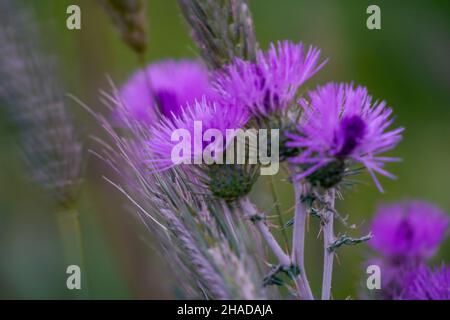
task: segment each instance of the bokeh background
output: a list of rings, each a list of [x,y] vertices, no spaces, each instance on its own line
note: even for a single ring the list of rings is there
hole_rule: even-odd
[[[386,193],[380,194],[367,177],[362,178],[362,183],[347,193],[338,206],[341,212],[350,215],[350,222],[361,227],[351,235],[357,235],[366,230],[378,203],[413,198],[431,201],[450,213],[450,92],[450,2],[438,0],[379,1],[351,0],[250,0],[259,45],[265,49],[269,42],[278,39],[289,39],[319,46],[331,61],[306,87],[329,81],[353,81],[367,86],[373,96],[387,101],[395,110],[397,125],[405,126],[404,141],[390,154],[403,158],[403,163],[390,165],[389,169],[400,178],[395,181],[382,179]],[[129,204],[117,191],[102,179],[102,175],[111,174],[101,161],[88,155],[81,195],[78,204],[84,237],[85,265],[83,272],[85,285],[81,293],[74,294],[65,288],[65,265],[55,221],[53,204],[44,191],[29,181],[27,170],[21,158],[17,141],[18,132],[8,118],[4,108],[0,108],[0,298],[70,298],[77,297],[97,299],[112,298],[174,298],[174,287],[166,267],[152,245],[151,236],[126,209]],[[140,65],[136,57],[121,41],[102,9],[93,0],[28,0],[28,4],[35,11],[47,45],[59,58],[62,81],[69,92],[79,97],[95,110],[101,112],[103,108],[98,100],[98,90],[108,88],[107,74],[119,85]],[[170,58],[197,57],[196,52],[175,0],[148,0],[149,38],[150,47],[146,58],[147,62]],[[365,277],[364,261],[371,253],[366,244],[340,249],[334,273],[333,292],[335,299],[357,298]],[[322,249],[315,224],[311,224],[308,236],[306,257],[307,269],[314,291],[319,292],[322,268]],[[82,138],[89,149],[92,145],[88,135],[102,135],[97,123],[79,106],[73,104],[71,108]],[[82,14],[82,31],[70,31],[65,28],[66,9],[69,4],[79,4]],[[288,183],[283,182],[281,174],[276,185],[286,220],[292,214],[289,210],[293,204],[293,193]],[[381,6],[382,30],[369,31],[366,27],[366,9],[371,3]],[[260,206],[267,209],[272,207],[267,179],[261,179],[252,195]],[[434,258],[434,263],[450,262],[450,239]]]

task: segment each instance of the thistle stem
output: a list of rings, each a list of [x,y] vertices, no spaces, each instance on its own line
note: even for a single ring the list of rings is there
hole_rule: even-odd
[[[84,262],[81,230],[77,210],[73,209],[64,209],[57,212],[57,219],[59,230],[60,236],[62,241],[65,258],[67,266],[71,265],[75,265],[79,266],[82,271]]]
[[[335,190],[334,189],[327,191],[326,198],[326,206],[325,206],[323,219],[324,219],[323,231],[324,237],[324,262],[323,271],[322,294],[322,300],[329,300],[331,296],[331,290],[332,278],[333,266],[334,252],[330,250],[330,246],[334,243],[335,239],[333,228],[334,216],[334,212],[333,212],[335,200]]]
[[[291,260],[287,254],[283,250],[280,246],[275,238],[270,231],[267,225],[264,221],[264,217],[256,208],[250,201],[247,197],[241,200],[240,204],[246,215],[248,215],[273,253],[282,267],[289,268],[291,264]]]
[[[256,227],[259,231],[261,235],[265,240],[267,244],[277,258],[279,262],[282,266],[287,268],[291,265],[291,261],[289,257],[282,249],[272,234],[267,226],[263,221],[259,220],[254,222],[254,223]]]
[[[299,269],[300,273],[296,280],[296,282],[299,292],[301,298],[307,300],[312,300],[314,299],[305,270],[304,259],[305,228],[306,226],[307,212],[305,203],[302,200],[302,196],[305,192],[306,185],[305,187],[298,180],[293,182],[295,194],[295,211],[292,249],[293,259]]]
[[[289,254],[290,249],[289,248],[289,243],[287,233],[285,228],[284,227],[285,224],[283,218],[281,210],[277,192],[275,188],[275,184],[274,177],[272,174],[270,177],[270,187],[273,199],[274,199],[275,203],[275,207],[278,218],[279,224],[282,228],[282,231],[281,231],[283,239],[284,244],[287,251]]]

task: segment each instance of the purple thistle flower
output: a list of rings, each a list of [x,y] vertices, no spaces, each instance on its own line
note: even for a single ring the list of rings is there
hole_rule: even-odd
[[[409,281],[405,283],[402,293],[395,298],[398,300],[450,300],[450,267],[444,266],[431,270],[427,267],[422,265],[412,273]]]
[[[217,73],[214,85],[224,103],[248,109],[254,116],[267,117],[272,114],[286,109],[294,98],[300,86],[322,68],[325,62],[319,64],[320,50],[310,46],[306,54],[302,43],[295,44],[288,41],[281,41],[276,44],[272,44],[267,52],[257,51],[256,62],[250,62],[239,59],[235,59],[233,63],[225,67],[222,71]]]
[[[433,255],[444,238],[449,222],[449,217],[440,209],[428,203],[420,201],[409,201],[380,206],[372,223],[372,231],[374,236],[369,242],[371,247],[392,261],[403,264],[415,261],[421,261]]]
[[[152,122],[158,119],[157,113],[155,109],[155,103],[159,108],[162,115],[168,117],[172,114],[179,114],[181,107],[187,103],[192,104],[203,96],[212,97],[213,93],[212,87],[210,86],[208,70],[200,62],[187,60],[176,61],[168,60],[149,65],[144,71],[140,70],[133,74],[120,90],[120,95],[124,104],[135,118],[148,123]]]
[[[303,99],[298,102],[305,111],[297,127],[298,133],[294,134],[287,134],[290,140],[285,144],[289,147],[298,148],[302,151],[299,156],[290,159],[291,163],[299,164],[306,168],[295,177],[301,179],[307,177],[323,167],[336,162],[342,163],[347,160],[362,163],[370,173],[380,191],[383,190],[374,173],[378,173],[388,177],[395,178],[393,175],[383,169],[385,163],[400,160],[396,158],[378,156],[378,155],[395,147],[401,139],[402,128],[387,130],[393,121],[390,117],[393,109],[387,107],[385,102],[372,102],[372,98],[364,87],[358,86],[354,88],[352,84],[336,84],[330,83],[309,93],[309,101]]]
[[[203,98],[201,102],[195,101],[195,103],[181,108],[179,114],[172,113],[172,117],[162,119],[158,124],[151,128],[151,135],[152,137],[148,143],[151,158],[150,162],[156,163],[156,170],[162,170],[169,169],[175,165],[171,158],[173,149],[180,141],[178,138],[172,139],[173,132],[178,129],[185,129],[190,134],[191,142],[191,152],[186,154],[182,154],[180,158],[182,163],[186,160],[190,163],[197,163],[197,161],[202,159],[203,152],[207,146],[212,151],[215,156],[219,156],[226,148],[226,144],[232,141],[216,141],[214,140],[207,143],[203,142],[204,133],[209,129],[214,129],[219,131],[224,139],[227,135],[227,129],[238,129],[243,127],[248,121],[248,115],[244,109],[236,108],[220,105]],[[196,146],[194,141],[202,141],[202,145]],[[196,129],[198,126],[198,121],[201,122],[201,130]]]

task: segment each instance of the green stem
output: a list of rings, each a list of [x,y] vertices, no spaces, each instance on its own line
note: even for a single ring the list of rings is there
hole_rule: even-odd
[[[305,245],[305,238],[306,220],[308,214],[306,204],[302,201],[302,197],[307,194],[307,187],[298,181],[293,181],[295,196],[295,204],[294,227],[292,241],[293,241],[292,248],[293,259],[300,271],[300,275],[296,278],[296,282],[299,292],[300,298],[306,300],[315,300],[306,274],[304,259]]]
[[[274,199],[275,205],[275,210],[276,210],[279,223],[280,227],[281,227],[283,240],[288,253],[289,255],[290,250],[289,246],[289,242],[285,226],[280,207],[280,202],[279,202],[277,193],[275,188],[275,184],[273,175],[271,175],[270,178],[270,187],[273,199]]]
[[[78,265],[83,272],[84,258],[82,238],[80,225],[79,220],[79,215],[76,209],[65,208],[57,212],[57,219],[59,231],[63,247],[66,265]]]

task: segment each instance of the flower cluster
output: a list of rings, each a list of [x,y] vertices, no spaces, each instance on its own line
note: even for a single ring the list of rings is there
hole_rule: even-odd
[[[344,179],[355,163],[361,163],[371,174],[378,188],[383,190],[374,173],[393,178],[384,168],[385,163],[399,160],[381,154],[394,148],[401,139],[402,128],[392,129],[392,110],[383,102],[373,101],[366,88],[349,84],[327,84],[307,93],[298,100],[299,89],[305,82],[319,71],[325,63],[319,61],[320,50],[314,47],[305,48],[303,44],[282,41],[271,45],[267,51],[257,50],[253,60],[234,59],[231,63],[213,72],[211,82],[207,70],[199,63],[187,61],[156,63],[137,73],[121,88],[120,97],[127,109],[127,114],[148,125],[149,138],[145,142],[145,164],[154,172],[162,172],[184,164],[195,164],[188,168],[182,166],[191,183],[207,187],[207,193],[218,199],[237,204],[249,193],[258,175],[259,166],[235,165],[214,160],[223,159],[230,142],[228,130],[257,127],[265,129],[279,126],[281,139],[280,148],[281,160],[289,160],[295,187],[300,182],[307,182],[312,188],[303,195],[297,194],[305,199],[314,195],[309,209],[318,208],[318,217],[329,217],[328,206],[334,207],[334,191]],[[420,254],[430,255],[433,249],[418,235],[413,245],[420,246]],[[331,285],[331,268],[325,268],[324,297],[329,297]],[[334,246],[332,228],[327,227],[324,246],[329,247]],[[315,203],[317,191],[323,191],[328,200]],[[348,238],[343,242],[358,243],[370,239],[370,235],[358,239]],[[301,297],[311,298],[312,294],[303,283]],[[301,237],[302,229],[295,228],[293,240]],[[301,249],[297,253],[297,263],[302,267]],[[408,244],[395,243],[403,253]],[[214,161],[205,164],[205,152]],[[382,241],[390,241],[388,237],[374,244],[383,247]],[[326,253],[326,261],[332,261],[332,254]],[[212,131],[218,132],[219,138],[210,136]],[[297,216],[298,224],[305,216]],[[328,226],[330,217],[322,222]],[[271,239],[269,243],[279,252]],[[296,215],[301,215],[302,210],[296,210]]]
[[[403,128],[393,128],[393,110],[383,101],[374,100],[366,88],[352,83],[329,83],[299,95],[301,86],[319,71],[327,61],[320,61],[320,50],[314,47],[288,41],[279,41],[270,45],[267,51],[252,49],[255,54],[230,57],[222,61],[220,51],[206,59],[215,70],[211,73],[198,61],[167,61],[153,64],[133,75],[120,90],[120,98],[131,116],[148,125],[149,138],[145,142],[146,165],[153,171],[161,173],[182,164],[195,164],[194,168],[181,167],[191,183],[202,184],[204,175],[208,178],[207,186],[211,194],[219,199],[230,201],[242,199],[250,190],[256,176],[242,166],[213,163],[204,164],[205,151],[215,160],[224,155],[230,142],[227,131],[250,127],[263,128],[279,127],[281,140],[280,147],[281,160],[288,160],[297,197],[293,243],[296,253],[295,258],[299,268],[304,268],[303,250],[296,241],[303,238],[301,225],[307,211],[315,212],[322,220],[324,228],[324,269],[323,298],[330,298],[331,278],[333,253],[329,249],[338,247],[343,243],[358,243],[370,239],[371,235],[356,239],[345,237],[336,238],[333,233],[333,226],[335,193],[348,175],[361,172],[352,168],[359,163],[369,172],[379,190],[383,191],[376,174],[392,178],[396,178],[384,168],[387,163],[400,160],[383,154],[396,147],[402,137]],[[439,284],[448,281],[447,269],[432,271],[423,266],[443,241],[449,222],[448,217],[439,209],[425,202],[413,201],[381,206],[372,224],[373,239],[368,244],[381,255],[375,260],[387,271],[384,283],[390,290],[386,295],[392,298],[412,298],[424,296],[442,297],[446,294],[440,290]],[[259,227],[279,257],[284,257],[282,249],[277,248],[276,241],[268,235],[269,231],[260,222]],[[301,288],[300,296],[310,298],[305,272],[301,270],[302,278],[298,284]],[[219,133],[220,138],[204,135],[212,130]],[[424,288],[425,279],[431,279],[432,286]],[[180,142],[186,139],[185,148],[179,148]],[[337,239],[346,239],[338,244]]]
[[[225,124],[237,129],[247,121],[241,121],[246,114],[256,119],[281,118],[281,137],[286,139],[281,142],[282,153],[296,166],[295,179],[306,179],[314,185],[326,188],[332,188],[342,181],[351,165],[358,162],[363,164],[372,176],[378,188],[383,190],[374,173],[394,178],[384,167],[385,163],[399,160],[379,155],[396,146],[401,139],[402,128],[390,129],[392,109],[387,107],[385,102],[374,102],[365,88],[348,84],[328,84],[308,93],[306,97],[300,100],[296,111],[303,114],[297,122],[282,114],[288,107],[295,105],[295,98],[301,85],[321,69],[324,64],[319,62],[320,50],[311,46],[306,52],[303,43],[295,44],[285,40],[271,45],[267,52],[258,49],[255,61],[245,61],[238,58],[214,73],[214,82],[210,84],[206,69],[198,63],[187,61],[176,62],[170,61],[151,65],[143,72],[136,73],[122,88],[121,97],[135,117],[154,125],[155,138],[149,144],[156,157],[156,161],[164,163],[166,168],[172,146],[169,130],[186,127],[186,121],[206,120],[206,128],[223,129]],[[200,109],[197,101],[204,97],[212,103],[203,103]],[[156,123],[158,112],[162,115],[161,123]],[[209,122],[214,119],[222,120]]]

